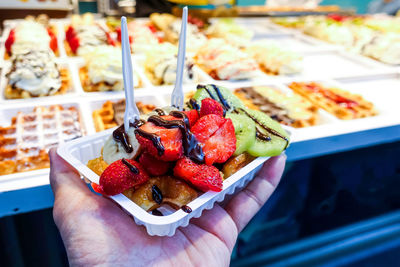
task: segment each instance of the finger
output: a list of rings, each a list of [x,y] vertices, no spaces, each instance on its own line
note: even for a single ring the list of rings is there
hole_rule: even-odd
[[[53,148],[49,151],[50,159],[50,183],[54,194],[56,198],[63,194],[69,195],[72,197],[77,194],[88,193],[90,191],[83,181],[81,180],[78,172],[69,164],[58,155],[55,148]]]
[[[277,157],[272,158],[265,163],[262,168],[253,180],[244,189],[231,199],[225,207],[226,210],[232,218],[240,232],[265,203],[274,191],[279,182],[284,170],[286,158],[286,155],[282,155]]]

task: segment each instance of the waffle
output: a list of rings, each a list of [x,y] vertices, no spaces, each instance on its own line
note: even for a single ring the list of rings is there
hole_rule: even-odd
[[[307,99],[315,105],[323,109],[339,118],[344,120],[362,118],[377,115],[377,112],[371,102],[366,101],[363,97],[338,88],[327,88],[320,84],[313,82],[308,83],[300,82],[301,83],[293,82],[288,86],[294,91]]]
[[[73,107],[66,109],[58,105],[47,107],[37,107],[30,113],[19,112],[16,117],[12,117],[11,126],[5,127],[0,127],[0,175],[11,174],[11,173],[29,171],[37,169],[48,168],[49,166],[48,150],[52,147],[60,143],[80,137],[82,132],[78,110]]]
[[[47,95],[42,95],[36,96],[29,93],[29,92],[19,88],[14,88],[10,85],[8,84],[5,89],[4,94],[4,95],[6,99],[24,99],[29,98],[46,96]],[[60,69],[59,71],[61,79],[61,86],[59,90],[54,94],[52,95],[60,95],[64,94],[70,89],[71,81],[70,75],[67,69]]]
[[[113,85],[103,81],[95,84],[91,83],[91,82],[89,78],[88,69],[85,67],[81,67],[79,70],[79,75],[83,90],[86,92],[95,92],[110,91],[114,91],[114,87]],[[137,87],[142,87],[142,84],[140,78]]]
[[[95,110],[93,111],[92,115],[96,131],[98,132],[115,127],[123,123],[123,118],[125,107],[125,101],[124,99],[117,102],[106,101],[103,105],[101,109]],[[151,104],[145,104],[141,102],[135,102],[141,114],[145,114],[155,109],[155,106]]]
[[[272,118],[283,124],[297,128],[312,126],[316,124],[319,120],[318,107],[317,107],[297,94],[286,94],[273,88],[262,86],[258,86],[254,87],[248,87],[240,88],[235,90],[235,95],[240,98],[245,105],[249,108],[262,111],[269,115]]]

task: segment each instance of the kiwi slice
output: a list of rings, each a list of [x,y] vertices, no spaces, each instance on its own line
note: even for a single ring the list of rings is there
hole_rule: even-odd
[[[233,123],[235,129],[236,141],[236,150],[234,155],[238,155],[243,153],[247,151],[251,147],[252,147],[255,141],[256,132],[255,123],[252,119],[247,116],[243,114],[227,113],[226,117],[231,119]]]
[[[193,97],[196,101],[199,106],[201,106],[201,101],[206,98],[212,98],[220,103],[224,107],[227,112],[230,112],[238,108],[243,108],[245,107],[241,100],[234,95],[229,89],[219,86],[210,84],[208,85],[198,85],[197,90]]]
[[[272,119],[264,113],[259,111],[248,109],[239,109],[240,114],[244,114],[248,117],[255,122],[256,136],[254,144],[247,149],[248,153],[253,156],[259,157],[260,156],[276,156],[282,153],[282,151],[286,149],[289,143],[289,137],[286,131],[282,128],[280,124]]]

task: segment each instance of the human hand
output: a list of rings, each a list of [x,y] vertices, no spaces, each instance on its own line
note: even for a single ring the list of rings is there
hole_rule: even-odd
[[[201,265],[214,266],[229,266],[230,259],[238,234],[265,203],[278,185],[284,169],[286,156],[274,157],[267,161],[254,179],[241,191],[234,196],[223,208],[217,204],[210,210],[205,210],[200,218],[192,219],[188,227],[178,228],[174,236],[168,237],[149,236],[143,226],[137,226],[133,220],[128,215],[109,199],[92,193],[74,169],[56,154],[56,149],[51,149],[50,154],[51,166],[50,181],[55,197],[53,212],[55,222],[61,234],[71,266],[115,265],[120,266],[130,265],[139,266],[197,266]]]

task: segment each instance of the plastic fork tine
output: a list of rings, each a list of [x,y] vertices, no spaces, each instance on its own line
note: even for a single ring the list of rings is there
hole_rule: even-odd
[[[181,110],[183,109],[183,104],[184,98],[182,86],[185,59],[186,41],[187,15],[188,17],[188,7],[183,8],[181,29],[179,41],[179,46],[177,60],[177,67],[175,87],[171,96],[171,105]]]
[[[139,117],[139,111],[135,103],[134,98],[134,90],[133,71],[131,53],[130,49],[129,36],[128,34],[126,17],[122,16],[121,19],[121,35],[122,57],[122,66],[126,103],[124,117],[124,128],[126,132],[128,131],[130,126],[130,122],[134,123]]]

